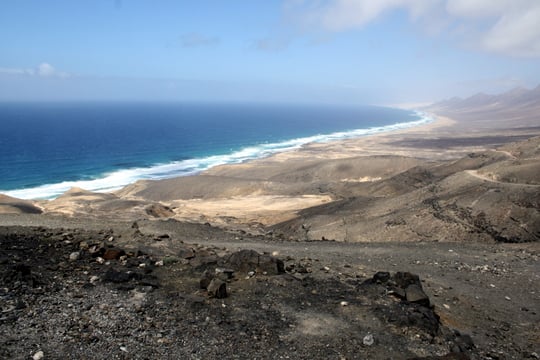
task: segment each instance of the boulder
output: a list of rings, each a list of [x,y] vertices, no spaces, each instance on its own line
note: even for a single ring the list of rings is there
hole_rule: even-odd
[[[275,275],[284,273],[284,265],[283,261],[272,256],[264,254],[260,254],[253,250],[241,250],[230,255],[226,262],[228,266],[240,272],[247,272],[255,270],[258,272],[266,273],[270,275]]]
[[[210,281],[210,282],[207,288],[208,294],[212,297],[220,299],[222,298],[226,298],[227,296],[226,283],[221,280],[215,278]]]
[[[120,258],[121,256],[125,255],[125,251],[121,249],[115,248],[108,248],[107,250],[106,248],[102,256],[105,260],[116,260]]]

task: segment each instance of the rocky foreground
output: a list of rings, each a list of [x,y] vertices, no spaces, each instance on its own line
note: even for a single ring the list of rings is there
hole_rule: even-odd
[[[168,221],[161,224],[142,222],[101,230],[20,226],[0,226],[0,357],[8,359],[122,358],[255,359],[505,359],[538,358],[539,309],[538,248],[516,245],[456,247],[438,243],[437,250],[422,246],[341,244],[333,242],[285,242],[277,245],[275,240],[241,233],[229,233],[207,226]],[[189,244],[183,239],[195,234],[208,244]],[[158,225],[167,232],[151,232]],[[264,249],[279,248],[273,255]],[[259,251],[247,250],[253,244]]]

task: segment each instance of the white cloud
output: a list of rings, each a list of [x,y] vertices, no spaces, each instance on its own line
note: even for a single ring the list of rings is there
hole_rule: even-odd
[[[37,67],[33,68],[6,68],[0,67],[0,73],[6,74],[17,75],[37,76],[42,77],[56,77],[65,78],[70,76],[70,74],[56,70],[53,66],[47,63],[40,63]]]
[[[55,75],[56,69],[55,71],[54,67],[47,63],[43,63],[37,66],[37,74],[40,76],[44,76],[46,77]]]
[[[534,57],[540,57],[540,0],[535,5],[535,7],[531,7],[528,11],[515,11],[502,15],[491,29],[482,37],[482,44],[485,49],[495,52],[502,53],[510,53],[517,56]]]
[[[289,0],[285,8],[288,17],[306,29],[315,29],[330,32],[338,32],[361,28],[392,11],[400,10],[408,12],[410,20],[421,25],[429,31],[436,28],[440,31],[447,30],[458,36],[458,41],[472,45],[481,50],[514,56],[540,57],[540,0],[302,0]]]

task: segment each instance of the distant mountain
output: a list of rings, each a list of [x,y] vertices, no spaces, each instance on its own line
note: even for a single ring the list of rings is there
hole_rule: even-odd
[[[492,111],[513,109],[532,108],[540,107],[540,85],[534,89],[530,90],[521,87],[515,88],[505,93],[497,95],[491,95],[483,93],[479,93],[464,99],[456,97],[435,103],[429,106],[429,109],[436,110],[449,110],[454,112],[473,111]]]
[[[457,122],[462,126],[466,126],[471,132],[500,130],[517,129],[522,129],[519,131],[526,131],[523,129],[540,129],[540,86],[531,90],[519,87],[498,95],[491,95],[483,93],[479,93],[465,99],[456,97],[441,101],[424,108],[424,110],[440,115],[448,117]]]

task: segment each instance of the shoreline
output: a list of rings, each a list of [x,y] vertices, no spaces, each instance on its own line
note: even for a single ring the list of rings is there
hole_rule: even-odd
[[[482,133],[480,138],[474,130],[469,132],[471,125],[440,114],[435,111],[423,111],[424,116],[428,116],[432,120],[427,123],[352,137],[321,142],[313,141],[260,157],[250,158],[236,162],[217,164],[193,173],[181,174],[154,179],[135,179],[119,186],[109,186],[106,191],[83,186],[86,181],[80,181],[40,186],[32,189],[14,190],[3,192],[4,195],[18,199],[34,201],[44,204],[57,199],[74,188],[81,188],[93,193],[116,195],[122,194],[126,188],[132,188],[150,182],[159,182],[177,179],[196,177],[204,175],[242,177],[242,172],[257,172],[258,167],[286,167],[287,162],[297,163],[314,160],[326,161],[351,158],[349,157],[392,156],[409,157],[426,161],[436,161],[456,159],[472,152],[481,151],[501,145],[497,143],[489,143],[497,136],[501,143],[515,141],[512,136],[527,136],[515,129],[511,131],[497,127]],[[52,197],[39,192],[44,188],[61,187]],[[377,176],[368,175],[351,181],[364,182],[363,178],[377,180]],[[90,181],[107,182],[108,177]],[[119,171],[134,172],[142,169],[128,169]],[[116,176],[117,171],[107,176]],[[162,164],[164,168],[172,164]],[[23,196],[29,193],[35,196]]]
[[[227,154],[210,155],[206,157],[188,159],[184,161],[156,164],[149,167],[141,168],[121,169],[103,174],[99,177],[89,180],[79,180],[39,185],[31,188],[0,191],[1,194],[19,199],[34,201],[40,201],[53,200],[64,194],[72,188],[79,188],[98,193],[113,194],[139,181],[159,181],[179,177],[194,176],[206,173],[217,167],[240,165],[267,159],[279,155],[303,150],[312,146],[340,143],[383,134],[405,131],[415,128],[422,128],[438,121],[436,117],[432,114],[416,110],[409,110],[419,116],[418,120],[404,122],[378,127],[361,128],[347,131],[324,134],[318,134],[301,138],[295,138],[274,143],[248,146]],[[145,174],[185,171],[185,174],[163,175],[152,178],[144,178]],[[195,168],[206,162],[216,162],[216,164],[202,165],[202,169],[185,170],[182,166]],[[109,185],[123,177],[131,178],[124,183],[117,185]]]

